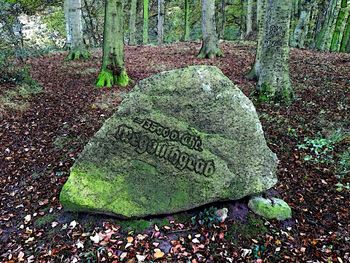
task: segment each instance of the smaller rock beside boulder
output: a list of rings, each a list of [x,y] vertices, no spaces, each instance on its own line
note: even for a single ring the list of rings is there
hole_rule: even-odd
[[[256,197],[251,198],[248,204],[249,208],[255,213],[268,219],[286,220],[287,219],[292,217],[292,213],[291,209],[288,204],[284,201],[280,199],[276,198],[267,199],[260,196]]]

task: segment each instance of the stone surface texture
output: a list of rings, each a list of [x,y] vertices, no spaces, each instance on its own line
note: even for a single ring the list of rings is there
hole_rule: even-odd
[[[276,173],[277,157],[267,146],[259,119],[253,104],[218,68],[209,66],[193,66],[161,73],[141,81],[125,98],[113,116],[109,118],[86,146],[72,168],[69,178],[61,191],[60,200],[65,209],[72,211],[83,211],[116,215],[122,217],[142,217],[152,215],[173,213],[194,208],[211,202],[227,200],[236,200],[249,195],[260,193],[274,186],[277,181]]]
[[[268,219],[286,220],[292,217],[292,211],[288,204],[284,201],[280,199],[276,198],[266,199],[268,198],[258,197],[260,196],[251,198],[248,204],[249,208],[255,213]]]

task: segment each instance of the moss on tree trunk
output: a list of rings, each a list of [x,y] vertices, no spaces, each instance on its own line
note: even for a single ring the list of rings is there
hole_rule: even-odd
[[[265,22],[264,24],[265,16],[265,11],[266,1],[268,0],[257,0],[257,14],[258,34],[258,40],[255,61],[250,71],[247,75],[246,77],[249,79],[258,79],[259,74],[260,70],[260,62],[262,46],[262,42],[264,33],[264,28]]]
[[[260,101],[277,101],[289,104],[293,100],[294,96],[289,74],[289,46],[290,26],[291,4],[290,0],[281,0],[277,1],[271,0],[267,0],[264,29],[261,43],[260,66],[258,78],[257,93]]]
[[[302,10],[300,11],[300,15],[293,32],[292,31],[291,42],[291,46],[294,47],[300,48],[304,48],[304,44],[308,33],[310,21],[311,13],[311,3],[304,1],[303,5],[302,6]]]
[[[345,24],[347,20],[349,14],[348,3],[347,5],[347,0],[341,0],[341,7],[337,17],[336,22],[335,29],[332,38],[330,50],[331,51],[335,52],[340,51],[341,47],[341,41],[346,24]]]
[[[345,52],[346,52],[350,53],[350,14],[349,14],[344,31],[342,39],[340,51]]]
[[[158,45],[159,45],[163,44],[164,36],[164,28],[165,10],[165,4],[164,0],[158,0],[158,5],[157,30],[157,35]]]
[[[131,0],[130,8],[130,12],[129,29],[129,45],[136,45],[136,20],[137,4],[137,0]]]
[[[143,3],[143,44],[148,44],[148,28],[149,10],[149,0],[144,0]]]
[[[247,0],[246,19],[246,31],[245,38],[249,38],[253,31],[253,0]]]
[[[103,54],[103,59],[102,68],[100,73],[98,77],[96,85],[99,87],[111,87],[114,85],[118,85],[123,87],[127,86],[129,82],[129,78],[126,71],[124,64],[123,22],[123,15],[122,0],[106,0],[105,5],[105,18],[104,31]]]
[[[83,36],[82,19],[81,0],[64,0],[64,7],[66,23],[67,37],[67,44],[69,51],[67,58],[69,60],[75,60],[86,59],[90,57],[89,53],[86,48],[84,43]]]
[[[222,56],[223,54],[219,47],[218,38],[216,30],[215,19],[215,0],[202,0],[202,46],[200,51],[198,55],[199,58],[213,58],[218,56]]]
[[[190,11],[189,0],[185,0],[185,26],[184,41],[189,41],[190,37],[190,28],[189,13]]]
[[[332,37],[335,25],[335,23],[337,15],[337,11],[339,11],[337,8],[337,4],[339,0],[330,0],[327,9],[325,16],[324,23],[323,21],[321,29],[316,38],[316,48],[320,50],[324,50],[327,51],[330,49]],[[333,26],[334,23],[334,28]]]

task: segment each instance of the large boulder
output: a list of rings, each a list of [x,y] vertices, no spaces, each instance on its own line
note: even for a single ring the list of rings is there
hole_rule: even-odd
[[[105,122],[103,126],[88,143],[72,168],[69,178],[62,190],[60,200],[65,209],[72,211],[87,211],[115,215],[123,217],[141,217],[151,215],[172,213],[197,207],[212,202],[224,200],[235,200],[250,195],[260,193],[274,186],[277,181],[276,172],[277,156],[267,147],[262,128],[253,104],[218,68],[209,66],[192,66],[185,68],[161,73],[141,81],[126,97],[115,114]]]

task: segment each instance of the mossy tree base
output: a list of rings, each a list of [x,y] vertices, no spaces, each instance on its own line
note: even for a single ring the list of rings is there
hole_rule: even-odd
[[[197,57],[203,59],[207,58],[211,59],[217,57],[221,57],[223,56],[223,52],[219,49],[221,48],[214,48],[210,49],[203,47],[200,51]]]
[[[246,74],[246,78],[249,80],[257,80],[258,78],[258,76],[256,71],[255,64],[250,71]]]
[[[295,97],[295,95],[291,86],[287,86],[282,88],[279,88],[277,91],[271,84],[265,83],[261,84],[263,85],[258,86],[258,88],[256,91],[256,96],[259,102],[276,102],[285,104],[289,105],[294,101]]]
[[[90,53],[86,50],[71,50],[68,55],[66,59],[69,60],[82,60],[89,59],[90,57]]]
[[[97,78],[96,86],[101,88],[106,87],[110,88],[114,85],[125,87],[129,84],[130,80],[125,70],[122,70],[122,71],[119,75],[115,76],[111,70],[102,69]]]

